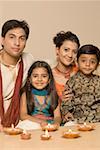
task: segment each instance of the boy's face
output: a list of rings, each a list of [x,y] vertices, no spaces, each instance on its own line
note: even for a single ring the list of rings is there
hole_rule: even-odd
[[[2,37],[2,44],[4,49],[7,54],[8,55],[12,57],[16,58],[20,56],[22,52],[25,47],[26,43],[26,38],[25,31],[21,28],[15,28],[10,30],[6,33],[5,37]]]
[[[97,60],[96,55],[92,54],[81,54],[78,60],[78,63],[79,69],[83,74],[88,75],[90,74],[96,69],[97,65]]]

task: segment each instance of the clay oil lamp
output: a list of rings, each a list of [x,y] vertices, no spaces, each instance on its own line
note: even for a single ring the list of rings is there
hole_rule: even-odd
[[[12,123],[11,127],[4,127],[3,130],[4,133],[10,135],[16,135],[21,134],[23,130],[19,128],[15,128],[13,124]]]
[[[55,124],[53,124],[47,123],[49,124],[44,126],[43,125],[42,130],[46,130],[47,129],[49,131],[54,131],[58,130],[58,128],[59,126]]]
[[[48,140],[52,137],[51,136],[48,131],[47,128],[44,133],[44,134],[41,135],[41,140]]]
[[[87,125],[86,121],[84,124],[81,124],[77,126],[79,131],[89,131],[94,130],[94,125],[93,124],[89,124],[89,122]]]
[[[70,128],[69,130],[64,132],[63,135],[64,138],[76,138],[80,137],[80,134],[78,132],[74,131],[73,132]]]
[[[29,133],[25,130],[24,129],[21,135],[20,134],[21,138],[21,139],[26,140],[32,139],[31,138],[31,133]]]

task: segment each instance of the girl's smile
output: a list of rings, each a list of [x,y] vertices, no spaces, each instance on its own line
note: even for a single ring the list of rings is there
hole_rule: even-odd
[[[49,76],[46,69],[42,67],[38,67],[38,68],[33,69],[32,75],[31,75],[30,79],[33,86],[37,89],[42,89],[46,87],[48,85],[49,81]]]

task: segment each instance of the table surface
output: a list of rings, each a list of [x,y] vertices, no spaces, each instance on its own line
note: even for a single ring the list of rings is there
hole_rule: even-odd
[[[41,140],[40,135],[43,134],[43,131],[39,130],[36,130],[30,131],[32,135],[32,138],[29,140],[22,140],[20,137],[20,135],[7,135],[1,132],[0,133],[0,149],[5,150],[39,150],[67,150],[100,150],[100,123],[96,124],[95,125],[95,130],[90,131],[86,132],[79,131],[81,137],[73,139],[62,138],[62,134],[64,130],[65,132],[67,128],[73,129],[73,127],[60,127],[59,130],[58,130],[54,132],[50,132],[50,135],[53,137],[50,140],[46,141]],[[76,132],[77,130],[76,125],[75,128]]]

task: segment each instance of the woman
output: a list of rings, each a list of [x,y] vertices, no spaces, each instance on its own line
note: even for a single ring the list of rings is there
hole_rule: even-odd
[[[80,43],[78,37],[73,33],[69,31],[67,32],[62,31],[58,33],[53,39],[53,41],[56,47],[57,63],[57,65],[52,69],[55,81],[55,83],[58,95],[59,95],[60,99],[61,99],[65,100],[64,99],[69,100],[72,95],[70,90],[66,90],[64,93],[63,92],[64,90],[64,86],[68,79],[76,73],[78,69],[75,63],[75,60],[78,48],[80,47]],[[63,94],[62,96],[62,92]],[[63,98],[61,97],[63,96]]]

